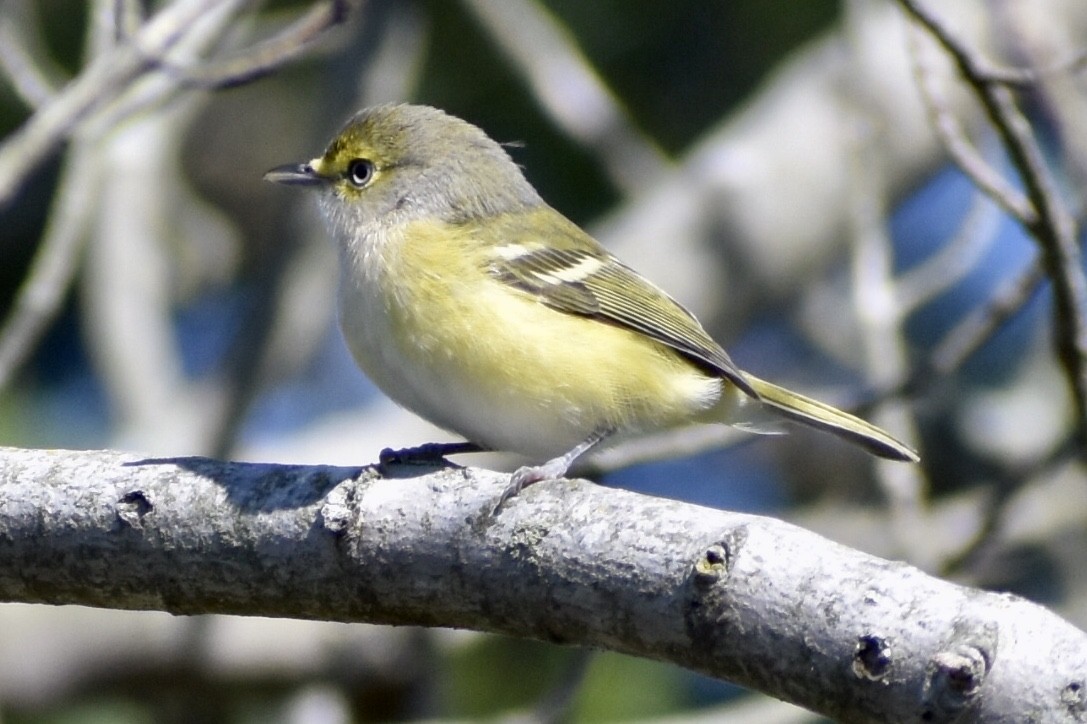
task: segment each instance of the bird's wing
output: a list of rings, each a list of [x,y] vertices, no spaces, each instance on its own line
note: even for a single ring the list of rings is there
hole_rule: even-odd
[[[672,348],[697,365],[732,382],[752,397],[759,397],[743,373],[690,312],[660,289],[606,251],[596,242],[576,228],[567,230],[566,243],[535,244],[529,239],[516,239],[496,250],[488,265],[488,272],[502,282],[533,295],[542,303],[561,312],[579,315],[618,325],[637,332]],[[568,234],[582,234],[585,238],[571,238]]]

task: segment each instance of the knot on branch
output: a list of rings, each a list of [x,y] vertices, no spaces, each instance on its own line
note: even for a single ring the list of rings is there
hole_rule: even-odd
[[[325,501],[320,510],[320,521],[324,528],[337,537],[343,536],[351,526],[356,516],[356,485],[352,482],[345,482],[333,488],[328,494]]]
[[[739,526],[729,530],[718,540],[704,547],[692,567],[692,581],[696,588],[706,589],[727,578],[748,536],[747,526]]]
[[[953,649],[938,652],[930,660],[925,681],[923,701],[925,706],[921,719],[926,722],[951,721],[976,697],[988,673],[991,661],[989,656],[983,648],[970,644],[960,644]]]
[[[119,521],[123,524],[137,530],[142,530],[142,518],[155,509],[147,494],[142,490],[138,489],[127,492],[116,503],[116,514]]]
[[[1065,686],[1061,693],[1061,701],[1074,721],[1081,722],[1087,722],[1087,688],[1084,681],[1078,680],[1071,682]]]
[[[694,564],[694,582],[702,586],[711,585],[727,575],[730,564],[730,553],[727,540],[709,546]]]
[[[885,683],[892,666],[892,648],[889,640],[875,634],[867,634],[859,637],[854,650],[853,665],[853,671],[858,678],[866,679],[872,681],[881,681]]]

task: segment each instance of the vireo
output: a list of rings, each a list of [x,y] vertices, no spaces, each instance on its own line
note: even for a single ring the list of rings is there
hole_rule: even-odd
[[[918,454],[880,429],[852,415],[760,379],[739,369],[688,310],[611,254],[583,230],[544,202],[503,148],[474,125],[428,106],[385,105],[363,110],[349,120],[322,155],[306,163],[276,167],[264,176],[269,182],[314,187],[340,256],[339,316],[342,330],[357,364],[390,398],[435,424],[466,438],[469,444],[425,446],[424,453],[478,450],[514,451],[546,463],[516,471],[502,501],[532,482],[562,476],[577,457],[605,439],[695,423],[742,423],[760,419],[765,410],[835,434],[879,456],[904,461],[918,461]]]

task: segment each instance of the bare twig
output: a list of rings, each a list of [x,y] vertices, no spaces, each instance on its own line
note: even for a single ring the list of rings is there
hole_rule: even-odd
[[[929,31],[950,55],[961,75],[980,101],[1022,181],[1034,213],[1028,216],[1015,215],[1039,244],[1045,269],[1054,289],[1055,307],[1055,336],[1059,357],[1070,386],[1076,411],[1076,426],[1083,453],[1087,455],[1087,279],[1084,275],[1074,219],[1060,197],[1029,124],[1020,111],[1008,89],[985,78],[977,66],[973,53],[939,19],[917,0],[898,0],[906,12]]]
[[[24,1],[10,0],[5,12],[0,13],[0,70],[10,79],[15,90],[30,108],[37,108],[49,102],[62,82],[62,75],[42,50],[38,41],[38,30],[32,17],[29,5]]]
[[[97,223],[87,231],[91,236],[80,281],[85,344],[98,377],[109,397],[115,434],[126,444],[153,451],[167,439],[190,450],[207,451],[207,422],[214,418],[221,400],[215,379],[194,381],[186,377],[173,318],[174,287],[171,283],[171,253],[162,231],[178,225],[177,220],[197,206],[189,190],[179,183],[179,138],[188,124],[189,110],[197,98],[190,97],[165,107],[160,113],[141,115],[128,123],[124,133],[105,134],[93,145],[94,162],[99,168]]]
[[[975,309],[947,333],[931,354],[929,369],[939,375],[949,374],[956,369],[984,344],[1006,321],[1023,307],[1040,289],[1046,273],[1039,262],[1035,262],[1017,276],[1003,284],[986,304]]]
[[[1049,63],[1044,66],[1033,68],[1021,68],[1000,66],[984,59],[979,58],[976,65],[980,79],[1016,86],[1032,86],[1050,76],[1064,74],[1072,74],[1080,72],[1087,67],[1087,50],[1068,58]]]
[[[341,24],[364,0],[327,0],[316,5],[300,19],[275,36],[237,54],[233,57],[210,62],[203,62],[187,67],[170,61],[163,56],[147,57],[148,62],[174,79],[180,86],[207,89],[220,89],[240,86],[267,76],[306,53],[314,41],[323,36],[331,27]]]
[[[42,333],[55,316],[71,284],[80,250],[89,233],[95,200],[100,190],[98,179],[102,169],[95,148],[106,128],[88,129],[86,125],[79,126],[77,121],[85,122],[99,104],[93,100],[78,110],[80,94],[70,95],[66,89],[37,114],[20,132],[24,136],[7,141],[0,149],[0,156],[12,151],[16,164],[21,160],[18,154],[27,150],[25,145],[46,142],[45,135],[33,135],[44,132],[37,120],[61,106],[75,114],[69,119],[74,125],[70,128],[53,127],[43,133],[59,133],[52,141],[58,143],[62,135],[75,134],[76,140],[65,166],[53,212],[46,233],[28,277],[21,287],[12,310],[0,331],[0,389],[7,385],[18,368],[30,354]],[[113,77],[113,81],[100,89],[104,95],[123,92],[122,77],[136,78],[139,70],[131,66],[126,73],[111,77],[111,68],[94,71],[104,58],[114,58],[117,54],[109,39],[119,9],[101,1],[96,7],[97,13],[110,15],[100,18],[89,26],[87,46],[99,55],[91,57],[87,71],[68,88],[80,85],[88,75],[99,73],[101,78]],[[158,34],[178,34],[178,41],[185,40],[181,32],[167,24],[159,27]],[[183,15],[174,19],[180,23],[187,16]],[[24,166],[22,172],[28,172],[31,166]],[[45,146],[37,146],[38,151],[45,151]]]
[[[128,33],[141,19],[137,3],[100,3],[89,46],[98,50],[79,77],[62,91],[42,98],[46,104],[18,131],[0,147],[0,205],[16,191],[24,176],[67,136],[81,133],[89,139],[108,132],[117,122],[178,89],[177,80],[140,85],[135,93],[136,84],[153,65],[146,60],[149,55],[163,56],[170,48],[187,46],[194,51],[227,28],[232,11],[230,5],[218,5],[212,0],[177,0],[133,33]],[[11,313],[0,332],[0,389],[6,385],[54,316],[68,289],[87,229],[92,199],[99,187],[90,177],[99,170],[86,154],[77,153],[82,141],[72,145],[78,161],[78,182],[67,173],[62,179],[55,212],[28,279],[21,288]],[[262,47],[263,57],[289,40],[304,41],[327,26],[327,21],[338,19],[349,0],[332,0],[308,15],[295,29]],[[9,22],[0,15],[0,35],[12,29]],[[6,48],[2,55],[13,56],[14,49]],[[204,12],[216,4],[215,13]],[[122,104],[110,103],[124,97]]]
[[[113,97],[124,88],[146,68],[145,53],[164,53],[181,38],[185,30],[205,12],[218,4],[219,0],[178,0],[162,10],[146,24],[137,36],[142,52],[136,52],[130,44],[119,46],[97,58],[77,77],[0,146],[0,208],[8,203],[26,176],[44,160],[70,134],[81,119]]]
[[[0,329],[0,391],[10,383],[15,373],[33,350],[44,331],[52,321],[69,289],[76,269],[80,251],[86,239],[94,211],[94,203],[98,190],[96,164],[83,163],[89,152],[73,152],[66,161],[46,231],[27,276],[19,288],[12,308]]]
[[[0,329],[0,391],[5,388],[32,352],[45,330],[56,316],[73,280],[81,251],[86,244],[95,215],[100,189],[101,166],[97,161],[93,147],[94,139],[85,134],[78,135],[64,163],[45,232],[27,276],[21,285],[12,308]],[[88,24],[86,45],[88,56],[92,62],[96,55],[108,52],[109,23],[103,19]],[[92,9],[93,13],[103,15],[109,10],[107,0],[99,0]]]
[[[111,43],[119,43],[127,40],[137,33],[140,27],[146,20],[146,7],[138,0],[114,0],[109,11],[113,18]]]
[[[1028,199],[989,164],[969,140],[958,118],[949,111],[949,105],[941,90],[935,74],[923,58],[924,52],[917,41],[921,31],[911,24],[908,37],[914,71],[921,97],[931,120],[932,127],[949,155],[960,169],[982,190],[1000,206],[1017,218],[1027,222],[1036,219],[1037,214]]]
[[[1023,487],[1033,481],[1054,471],[1075,455],[1076,440],[1069,436],[1065,441],[1038,458],[1017,466],[1012,470],[997,470],[987,492],[981,523],[971,538],[963,548],[947,558],[940,567],[941,575],[952,576],[971,567],[980,554],[998,541],[1003,531],[1008,506]]]
[[[892,245],[887,226],[888,179],[883,165],[854,161],[849,175],[852,213],[850,219],[852,308],[855,312],[859,328],[865,379],[877,386],[907,374],[908,362],[902,327],[904,319],[895,291]],[[900,545],[901,554],[907,560],[920,563],[910,541],[923,513],[926,481],[920,467],[875,464],[875,479],[887,503],[891,531]],[[872,146],[882,141],[878,135],[866,131],[875,126],[864,109],[854,105],[848,117],[854,128],[855,159],[870,159],[873,155]],[[900,401],[888,400],[879,411],[885,425],[894,417],[891,429],[908,439],[916,437],[912,418]]]
[[[897,283],[896,298],[902,317],[907,316],[958,283],[973,270],[984,253],[992,247],[1000,217],[997,206],[991,203],[989,197],[979,192],[974,194],[971,205],[954,237],[928,259],[901,276]]]
[[[938,379],[951,374],[979,349],[1040,290],[1046,276],[1040,262],[1035,262],[1017,276],[1005,282],[994,294],[988,302],[974,309],[946,333],[930,354],[924,364],[917,365],[910,375],[887,383],[872,390],[870,396],[856,405],[855,411],[862,413],[887,399],[917,393]]]

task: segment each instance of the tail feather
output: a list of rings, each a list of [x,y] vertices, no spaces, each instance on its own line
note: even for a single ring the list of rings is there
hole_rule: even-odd
[[[817,429],[824,430],[863,447],[871,453],[884,458],[900,461],[916,462],[920,459],[916,452],[881,429],[857,417],[826,404],[780,387],[745,373],[747,380],[759,396],[761,402],[784,417]]]

